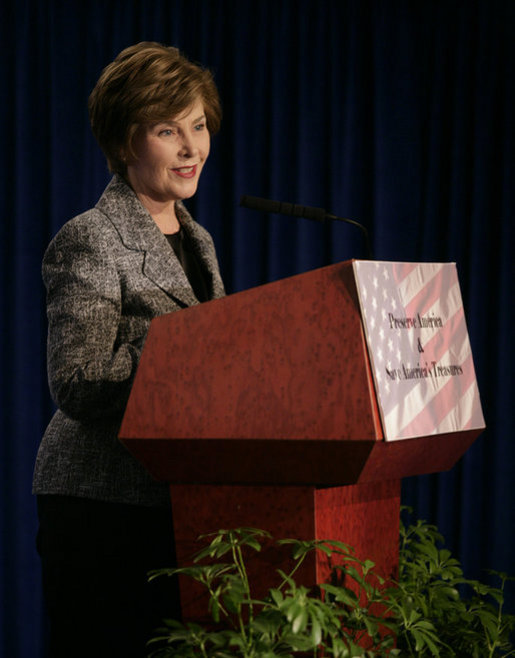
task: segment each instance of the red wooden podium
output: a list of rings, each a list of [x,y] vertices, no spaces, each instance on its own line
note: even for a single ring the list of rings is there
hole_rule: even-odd
[[[274,537],[321,538],[338,539],[354,546],[359,556],[373,559],[384,576],[397,574],[400,483],[402,477],[451,469],[482,430],[472,430],[392,442],[384,442],[364,335],[352,265],[346,262],[292,277],[158,318],[152,321],[120,432],[120,439],[156,479],[170,483],[178,562],[184,564],[199,547],[197,536],[226,527],[257,527],[270,531]],[[272,550],[256,559],[254,578],[263,591],[270,585],[269,576],[288,558]],[[307,586],[323,580],[329,574],[327,562],[313,558],[300,576]],[[181,592],[184,616],[196,616],[195,593],[186,589]]]

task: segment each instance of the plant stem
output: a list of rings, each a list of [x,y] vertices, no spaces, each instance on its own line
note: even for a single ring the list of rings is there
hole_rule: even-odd
[[[306,557],[307,553],[304,553],[299,559],[298,557],[296,564],[288,575],[288,578],[292,578],[295,573],[299,569]],[[280,590],[288,583],[287,579],[285,578],[279,585],[277,589]]]
[[[497,625],[497,631],[498,635],[502,624],[502,611],[503,607],[504,598],[499,602],[498,606]],[[498,639],[493,642],[493,644],[490,648],[489,658],[493,658],[495,651],[496,647],[500,645]],[[501,581],[500,591],[504,594],[505,578],[502,574],[501,577],[500,575]]]
[[[242,582],[247,599],[248,605],[248,613],[249,617],[248,624],[249,633],[247,637],[244,621],[241,614],[241,608],[238,612],[238,621],[241,635],[245,644],[245,654],[247,655],[248,650],[252,647],[253,625],[253,605],[251,599],[249,582],[242,551],[241,548],[234,539],[232,532],[230,537],[231,541],[233,560],[236,566]]]

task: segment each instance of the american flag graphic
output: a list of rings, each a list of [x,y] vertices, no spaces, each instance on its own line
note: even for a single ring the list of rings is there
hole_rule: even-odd
[[[377,261],[354,261],[353,265],[360,301],[362,315],[386,440],[396,440],[485,427],[455,263],[404,263]]]

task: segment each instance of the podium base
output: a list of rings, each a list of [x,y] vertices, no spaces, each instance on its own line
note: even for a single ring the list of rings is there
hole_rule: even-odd
[[[178,566],[188,566],[196,552],[206,544],[196,540],[201,535],[215,532],[223,528],[252,527],[269,531],[274,539],[293,538],[306,540],[315,539],[329,539],[341,541],[353,547],[358,558],[374,560],[377,573],[385,578],[398,577],[399,518],[400,506],[400,479],[325,488],[318,488],[310,486],[238,486],[174,485],[170,486]],[[269,541],[260,553],[251,553],[247,566],[253,594],[257,597],[264,597],[270,588],[281,582],[276,569],[288,572],[292,565],[289,547],[278,547]],[[202,588],[189,579],[180,578],[183,620],[207,620],[207,598]],[[308,587],[329,581],[331,567],[325,555],[310,556],[296,573],[296,581]]]

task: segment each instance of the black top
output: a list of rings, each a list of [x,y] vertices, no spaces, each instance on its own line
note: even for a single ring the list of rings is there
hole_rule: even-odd
[[[198,300],[202,302],[209,300],[209,291],[204,271],[193,249],[185,231],[181,227],[179,231],[173,234],[165,234],[185,272]]]

